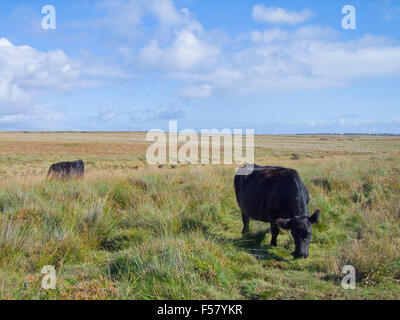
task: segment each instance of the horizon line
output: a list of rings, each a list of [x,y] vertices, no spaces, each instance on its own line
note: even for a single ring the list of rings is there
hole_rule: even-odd
[[[146,131],[142,130],[84,130],[0,130],[0,133],[147,133],[151,130]],[[255,133],[254,136],[260,135],[283,136],[306,135],[322,136],[327,135],[337,135],[348,136],[352,135],[353,136],[358,135],[381,136],[400,136],[400,133],[353,133],[349,132],[345,133],[326,133],[320,132],[322,133]],[[171,132],[162,130],[158,132],[171,133],[180,133],[178,132]],[[201,132],[196,133],[201,135]],[[246,135],[245,133],[242,135]]]

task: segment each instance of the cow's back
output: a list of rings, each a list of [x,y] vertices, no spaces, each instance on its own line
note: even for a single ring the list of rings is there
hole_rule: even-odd
[[[75,160],[77,161],[67,162],[62,162],[56,163],[51,165],[49,170],[48,172],[48,176],[56,176],[65,178],[78,177],[83,177],[84,175],[84,168],[85,170],[84,162],[81,160]]]
[[[270,222],[278,218],[290,218],[295,212],[299,211],[299,207],[304,207],[304,201],[308,202],[304,193],[305,187],[298,174],[295,170],[281,167],[259,166],[255,165],[253,172],[248,175],[235,175],[234,183],[237,201],[243,213],[253,219],[266,222]]]

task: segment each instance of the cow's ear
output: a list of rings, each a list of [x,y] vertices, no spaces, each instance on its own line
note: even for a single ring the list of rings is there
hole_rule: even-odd
[[[311,217],[309,217],[309,220],[311,224],[318,223],[319,223],[320,219],[320,217],[321,213],[322,213],[320,209],[317,209]]]
[[[277,226],[283,229],[287,229],[285,230],[291,229],[292,225],[292,219],[284,219],[280,218],[276,220],[276,224],[279,225]]]

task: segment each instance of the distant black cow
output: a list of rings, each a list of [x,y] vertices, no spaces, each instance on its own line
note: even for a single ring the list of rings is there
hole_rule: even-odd
[[[295,242],[295,250],[292,254],[296,257],[308,257],[309,253],[309,246],[312,233],[312,224],[318,222],[322,211],[318,208],[310,218],[308,206],[309,198],[307,189],[296,170],[281,167],[259,166],[254,164],[254,169],[249,175],[235,175],[234,183],[237,200],[242,213],[243,227],[243,234],[249,232],[249,223],[250,219],[271,223],[271,234],[272,236],[271,245],[276,246],[279,232],[279,228],[290,230]],[[245,170],[248,166],[238,169]]]
[[[81,159],[76,161],[68,162],[62,162],[53,164],[50,168],[47,175],[49,177],[70,178],[79,178],[84,176],[84,163]]]

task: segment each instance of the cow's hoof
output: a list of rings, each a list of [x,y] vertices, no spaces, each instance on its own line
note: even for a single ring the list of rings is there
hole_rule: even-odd
[[[270,244],[272,246],[276,247],[277,246],[277,242],[275,242],[271,241]]]

